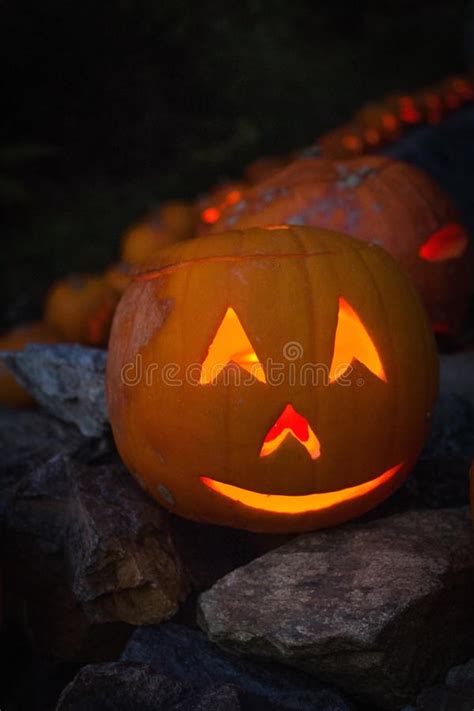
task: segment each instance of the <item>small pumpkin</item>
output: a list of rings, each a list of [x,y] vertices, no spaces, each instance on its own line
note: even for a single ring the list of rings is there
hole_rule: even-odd
[[[403,94],[395,93],[387,98],[385,103],[388,109],[395,114],[402,125],[402,127],[412,127],[422,123],[425,119],[424,107],[416,100],[416,96],[412,96],[408,94]]]
[[[395,141],[401,135],[401,123],[396,113],[390,110],[382,104],[368,104],[358,111],[355,116],[355,121],[361,131],[361,137],[364,143],[364,152],[369,152],[377,150],[385,144]]]
[[[254,161],[245,168],[244,173],[244,177],[250,186],[268,178],[287,165],[291,160],[291,156],[266,156]]]
[[[173,235],[179,240],[188,239],[194,236],[198,219],[198,213],[196,207],[191,203],[180,200],[175,200],[162,203],[158,212],[158,219],[161,226],[165,231]]]
[[[443,109],[448,113],[457,110],[467,103],[471,102],[474,98],[474,83],[471,77],[467,76],[462,76],[450,77],[439,84],[437,88],[442,104]]]
[[[151,258],[158,249],[180,240],[175,234],[163,228],[159,213],[158,211],[132,226],[124,235],[121,242],[120,256],[122,261],[129,264],[137,265],[145,263]]]
[[[415,284],[428,311],[435,331],[454,335],[461,327],[467,311],[471,286],[472,266],[468,235],[452,202],[431,178],[415,167],[383,157],[368,156],[350,161],[332,161],[315,158],[295,161],[270,179],[247,191],[242,202],[224,211],[219,222],[212,227],[213,231],[222,231],[231,227],[239,228],[277,224],[303,224],[333,229],[382,246],[394,256]]]
[[[108,267],[103,276],[105,283],[120,295],[123,293],[131,281],[132,275],[136,267],[133,266],[124,262],[117,262]]]
[[[413,99],[414,106],[423,118],[424,122],[433,125],[438,124],[443,118],[446,112],[441,96],[437,87],[424,89],[414,94]]]
[[[17,351],[32,343],[59,343],[61,340],[57,333],[47,324],[43,322],[34,322],[21,325],[14,328],[0,336],[0,351]],[[0,363],[0,404],[15,408],[22,408],[32,406],[34,403],[33,399],[16,380],[8,368],[2,363]]]
[[[437,360],[432,336],[416,292],[390,256],[381,248],[329,231],[297,226],[270,230],[257,228],[200,238],[163,250],[150,270],[135,278],[119,304],[111,335],[107,372],[108,411],[117,447],[128,468],[147,491],[168,509],[191,519],[259,531],[279,532],[300,531],[335,525],[366,512],[392,493],[405,479],[424,443],[436,390]]]
[[[106,346],[108,339],[112,320],[118,300],[118,295],[114,289],[105,282],[102,277],[86,274],[78,274],[69,276],[55,283],[50,290],[46,298],[44,312],[44,320],[62,336],[66,341],[95,346]]]
[[[348,159],[356,157],[365,153],[366,147],[362,128],[354,121],[349,123],[328,132],[318,139],[317,145],[320,150],[323,157],[333,159]]]

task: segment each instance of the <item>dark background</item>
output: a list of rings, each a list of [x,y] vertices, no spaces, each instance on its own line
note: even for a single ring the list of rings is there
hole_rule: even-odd
[[[264,154],[282,153],[311,143],[320,134],[347,119],[361,104],[395,90],[412,90],[468,67],[473,10],[465,0],[377,0],[353,3],[334,0],[326,3],[303,0],[241,0],[237,3],[136,0],[0,0],[0,69],[2,89],[0,143],[0,197],[3,220],[0,296],[4,305],[0,326],[39,314],[44,290],[53,279],[72,270],[99,270],[116,257],[120,234],[142,211],[163,198],[196,196],[224,177],[237,177],[245,164]]]

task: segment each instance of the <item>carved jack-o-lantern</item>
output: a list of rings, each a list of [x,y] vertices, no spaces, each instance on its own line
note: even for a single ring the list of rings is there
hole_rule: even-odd
[[[220,220],[213,226],[212,231],[276,224],[302,224],[333,229],[382,246],[396,258],[415,284],[429,313],[434,330],[443,333],[456,333],[466,313],[471,285],[471,267],[468,255],[468,236],[451,201],[435,183],[421,171],[404,163],[381,157],[365,157],[349,161],[333,161],[311,158],[297,160],[276,175],[243,194],[241,201],[223,211]]]
[[[109,414],[117,446],[126,464],[148,492],[172,511],[192,519],[260,531],[298,531],[333,525],[364,513],[391,494],[403,481],[423,445],[436,388],[436,354],[424,311],[411,284],[384,250],[330,231],[296,227],[237,231],[193,240],[162,251],[154,268],[135,278],[118,307],[111,335],[107,380]]]

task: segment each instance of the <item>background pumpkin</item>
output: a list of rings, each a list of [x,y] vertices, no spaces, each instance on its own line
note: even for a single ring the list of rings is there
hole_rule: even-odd
[[[344,125],[329,131],[320,138],[317,143],[323,157],[330,159],[350,159],[356,157],[365,153],[367,147],[364,140],[363,131],[356,121],[353,121]]]
[[[394,256],[414,282],[429,313],[434,329],[444,333],[454,333],[459,330],[467,311],[472,278],[472,270],[467,233],[452,202],[434,181],[417,168],[382,157],[366,157],[349,161],[332,161],[315,158],[299,159],[268,180],[246,191],[241,202],[223,211],[221,219],[212,227],[212,231],[275,224],[305,224],[333,229],[382,246]]]
[[[158,212],[158,219],[163,229],[175,236],[178,240],[191,238],[194,235],[198,218],[198,213],[196,207],[191,203],[180,200],[173,200],[162,203]]]
[[[116,444],[128,468],[150,494],[176,513],[196,520],[260,531],[298,531],[337,524],[371,509],[402,483],[423,445],[436,388],[436,354],[424,311],[410,283],[385,251],[332,232],[301,227],[269,231],[257,228],[195,239],[161,252],[154,269],[135,279],[120,302],[113,325],[107,371],[108,410]],[[338,349],[341,296],[355,309],[384,366],[385,379],[370,370],[361,352],[357,351],[347,387],[337,382],[312,385],[292,375],[293,369],[309,363],[322,366],[326,375]],[[290,405],[320,441],[320,456],[301,443],[308,438],[287,437],[271,455],[263,454],[264,444],[276,443],[269,433]],[[221,368],[227,360],[238,361],[248,383],[235,382],[209,366],[209,359],[216,351],[219,332],[224,335]],[[251,346],[225,359],[225,351],[233,337],[224,327],[231,308]],[[265,500],[264,506],[244,504],[213,488],[212,482],[240,489]],[[358,487],[382,473],[389,475],[376,489],[361,494]],[[325,493],[332,503],[306,506],[307,496]],[[281,364],[282,381],[273,383],[270,378],[270,362]],[[277,505],[304,506],[300,511],[272,510]],[[346,347],[352,348],[358,338],[346,333]],[[260,377],[252,377],[247,370],[257,366]],[[342,502],[331,499],[342,491],[347,498]]]
[[[42,322],[35,322],[21,325],[14,328],[0,337],[0,350],[11,351],[17,351],[32,343],[59,343],[61,339],[52,327]],[[31,406],[34,402],[30,395],[19,385],[10,371],[3,363],[0,363],[0,403],[15,408],[21,408]]]
[[[46,298],[44,312],[44,320],[67,341],[96,346],[102,346],[107,344],[112,320],[118,300],[118,293],[100,277],[86,274],[72,275],[55,283],[50,290]]]
[[[120,256],[122,261],[129,264],[142,264],[147,262],[154,254],[159,249],[180,240],[172,231],[164,229],[160,219],[159,212],[154,212],[148,217],[132,226],[123,236],[121,242]]]
[[[244,179],[251,185],[258,183],[268,178],[287,165],[291,160],[291,156],[264,156],[254,161],[247,166],[244,171]]]
[[[120,295],[125,291],[131,280],[131,275],[134,270],[134,266],[123,262],[116,262],[108,267],[103,276],[105,283],[113,289]]]

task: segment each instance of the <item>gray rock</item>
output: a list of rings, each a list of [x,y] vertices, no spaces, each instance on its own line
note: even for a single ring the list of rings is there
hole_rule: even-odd
[[[404,498],[404,504],[400,510],[419,509],[446,509],[466,506],[469,501],[469,472],[470,462],[459,458],[444,458],[442,459],[421,459],[416,465],[402,489],[398,492],[381,507],[388,511]]]
[[[467,664],[453,668],[447,673],[445,685],[440,684],[423,691],[417,698],[416,707],[405,708],[403,711],[471,711],[474,707],[474,659],[467,663]]]
[[[389,499],[365,517],[367,520],[411,509],[460,507],[469,503],[469,469],[474,457],[474,350],[455,354],[440,356],[440,383],[439,394],[434,410],[431,432],[423,452],[405,484]]]
[[[119,462],[90,466],[57,455],[43,466],[24,475],[10,495],[4,518],[3,563],[7,585],[26,625],[28,636],[38,649],[63,659],[103,659],[103,652],[95,654],[97,646],[119,653],[129,632],[116,627],[120,623],[147,623],[158,622],[174,614],[187,592],[187,583],[168,530],[168,515],[141,491]]]
[[[47,553],[57,553],[62,550],[64,543],[64,537],[68,519],[68,503],[71,492],[71,481],[69,475],[69,459],[58,455],[53,457],[44,465],[32,470],[20,480],[11,498],[8,509],[5,515],[5,530],[7,535],[16,536],[30,536],[36,541],[38,550]]]
[[[36,652],[54,658],[71,661],[98,660],[109,659],[120,652],[129,634],[129,628],[122,624],[99,625],[92,622],[78,604],[68,575],[64,552],[71,488],[65,460],[60,455],[22,477],[13,491],[6,508],[3,529],[2,572],[9,603],[8,607],[9,617],[17,619],[17,625]]]
[[[174,681],[156,672],[148,664],[116,662],[106,664],[85,666],[64,690],[59,699],[55,711],[210,711],[241,711],[258,707],[247,704],[243,694],[236,688],[229,686],[212,687],[198,692],[191,685]],[[262,711],[272,707],[262,706]]]
[[[438,685],[423,692],[417,697],[417,702],[414,711],[471,711],[474,707],[474,690],[468,689],[450,689],[442,685]]]
[[[474,457],[474,350],[460,353],[440,356],[440,371],[439,394],[434,412],[432,432],[423,454],[424,459],[438,459],[456,458],[471,461]]]
[[[18,352],[0,352],[0,358],[8,367],[22,386],[26,389],[43,408],[61,420],[76,425],[82,434],[89,437],[99,437],[107,430],[108,426],[105,395],[104,378],[106,362],[106,351],[77,345],[43,345],[33,344]]]
[[[444,396],[450,395],[462,397],[472,404],[474,404],[474,350],[451,354],[445,354],[440,356],[440,382],[439,386],[440,394]]]
[[[22,478],[27,474],[40,467],[56,455],[73,456],[82,462],[94,462],[112,451],[113,444],[111,438],[105,437],[98,439],[85,438],[74,426],[66,424],[42,412],[29,411],[0,410],[0,521],[8,508],[10,499]]]
[[[229,572],[250,562],[254,559],[294,538],[294,534],[258,534],[247,531],[207,524],[203,524],[184,519],[174,515],[170,520],[173,538],[194,589],[200,592],[208,588]]]
[[[331,683],[362,703],[392,710],[411,701],[420,690],[442,677],[450,667],[473,655],[474,597],[474,530],[467,510],[415,511],[366,523],[357,523],[326,531],[302,536],[229,574],[199,598],[199,622],[214,642],[233,651],[266,658],[297,667]]]
[[[84,439],[75,428],[45,414],[37,411],[15,411],[7,409],[0,409],[0,483],[10,475],[17,479],[24,473],[30,471],[57,454],[72,454],[78,451],[84,443]]]
[[[167,513],[149,497],[143,493],[121,464],[101,466],[92,469],[72,463],[67,465],[72,488],[68,518],[66,549],[73,576],[73,589],[78,601],[83,604],[92,619],[101,622],[119,620],[135,625],[158,623],[172,616],[186,596],[187,584],[179,558],[171,538]]]
[[[244,659],[226,652],[207,640],[203,633],[174,623],[165,623],[157,627],[141,627],[136,629],[129,640],[121,657],[123,661],[145,662],[158,672],[178,681],[186,681],[198,688],[205,688],[210,685],[233,684],[260,699],[261,703],[270,703],[281,709],[292,709],[296,711],[348,711],[352,708],[337,692],[319,684],[308,676],[280,665]]]
[[[451,688],[458,689],[462,689],[466,688],[474,690],[474,659],[471,659],[470,661],[463,665],[452,668],[448,673],[446,677],[446,684]]]

